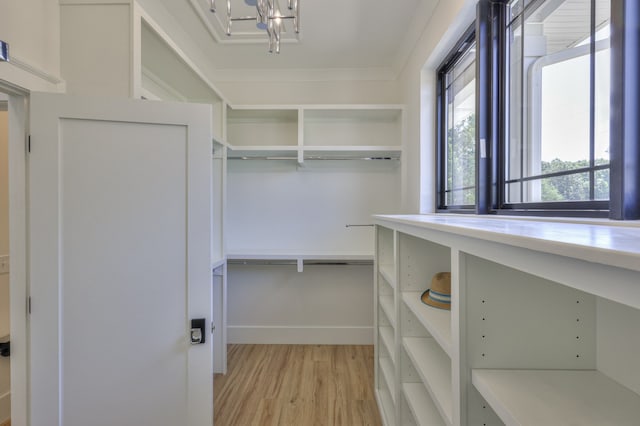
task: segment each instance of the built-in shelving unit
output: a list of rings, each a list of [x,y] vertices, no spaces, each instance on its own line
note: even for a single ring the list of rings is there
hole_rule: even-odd
[[[286,343],[349,343],[371,344],[374,338],[386,341],[387,352],[382,352],[390,379],[395,378],[396,307],[394,270],[384,270],[388,277],[380,283],[380,293],[386,310],[377,312],[385,326],[381,333],[373,333],[372,308],[366,301],[371,292],[370,281],[374,248],[374,230],[370,215],[377,211],[395,212],[400,204],[400,195],[403,107],[398,105],[233,105],[226,108],[228,177],[226,245],[230,268],[230,300],[237,315],[230,316],[230,335],[233,342]],[[269,309],[253,310],[247,302],[253,298],[270,300]],[[393,406],[397,405],[397,385],[390,381],[393,393],[386,389]],[[333,303],[336,294],[342,294],[342,303]]]
[[[398,160],[401,155],[401,136],[402,106],[356,105],[333,106],[329,105],[311,105],[309,106],[239,106],[229,107],[227,114],[228,126],[228,139],[231,147],[229,159],[238,159],[293,160],[301,164],[306,161],[329,160]]]
[[[298,109],[294,108],[264,107],[259,108],[253,107],[227,107],[227,133],[230,146],[229,159],[262,159],[273,158],[297,160],[299,151],[298,136]]]
[[[376,333],[375,360],[376,393],[379,405],[384,408],[381,412],[385,425],[394,424],[398,399],[396,374],[397,356],[396,334],[397,326],[396,301],[396,276],[395,259],[397,254],[395,236],[391,230],[378,227],[376,232],[375,291],[376,305],[375,309],[377,329]]]
[[[389,325],[380,314],[377,321],[379,354],[395,353],[396,377],[377,377],[376,392],[380,395],[388,390],[387,384],[392,380],[398,393],[395,415],[391,417],[388,409],[382,410],[387,425],[604,425],[635,425],[640,417],[640,335],[640,245],[640,227],[600,222],[584,223],[445,215],[377,216],[378,289],[385,289],[385,295],[376,299],[378,311],[385,312],[391,287],[382,285],[390,274],[397,279],[394,296],[396,304],[395,348],[389,348]],[[452,310],[447,312],[423,304],[419,297],[429,286],[432,275],[443,270],[452,272]],[[389,257],[386,241],[395,241],[395,257]],[[381,358],[381,369],[388,371],[389,360]]]

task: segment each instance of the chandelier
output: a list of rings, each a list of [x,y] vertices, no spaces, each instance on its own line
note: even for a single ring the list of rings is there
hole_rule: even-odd
[[[299,34],[299,0],[287,0],[287,8],[291,13],[288,15],[283,15],[280,10],[277,0],[244,0],[247,5],[256,7],[256,16],[232,17],[231,10],[231,0],[227,0],[227,21],[226,34],[231,37],[232,27],[232,23],[238,21],[255,21],[258,29],[266,31],[268,36],[269,46],[269,53],[280,53],[280,49],[281,33],[284,29],[284,20],[293,20],[294,32]],[[216,0],[211,0],[210,10],[216,14]]]

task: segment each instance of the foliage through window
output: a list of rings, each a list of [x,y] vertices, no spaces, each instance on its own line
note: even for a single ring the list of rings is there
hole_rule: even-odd
[[[508,214],[572,214],[602,216],[608,214],[610,194],[610,138],[611,54],[610,43],[612,3],[626,0],[480,0],[476,23],[460,40],[438,70],[438,131],[437,210],[470,210]]]
[[[505,203],[523,207],[528,203],[587,202],[609,199],[609,36],[610,0],[549,0],[529,1],[523,11],[523,0],[517,0],[510,3],[511,18],[508,24],[509,56],[508,68],[509,84],[508,140],[506,144]]]
[[[439,72],[439,111],[440,119],[444,129],[440,135],[440,159],[442,167],[440,171],[440,206],[452,208],[472,208],[475,203],[476,158],[475,125],[476,108],[475,103],[476,93],[475,44],[472,34],[465,37],[454,54]]]

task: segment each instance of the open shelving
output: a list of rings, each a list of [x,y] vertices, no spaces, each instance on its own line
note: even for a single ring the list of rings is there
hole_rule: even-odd
[[[452,347],[451,326],[451,311],[434,308],[426,305],[421,301],[421,293],[417,292],[404,292],[402,298],[403,302],[425,328],[430,335],[434,338],[448,356],[451,356]]]
[[[640,241],[640,227],[617,224],[557,222],[527,219],[479,218],[472,216],[438,215],[405,215],[401,216],[377,216],[378,235],[395,235],[397,253],[390,269],[398,279],[395,291],[397,302],[396,370],[400,396],[395,424],[500,425],[635,425],[640,417],[640,334],[640,246],[630,241]],[[452,272],[452,311],[443,311],[424,305],[419,299],[433,273],[447,270]],[[384,276],[379,268],[379,281]]]
[[[410,412],[413,419],[413,423],[419,426],[445,426],[446,424],[443,420],[431,398],[423,384],[419,383],[403,383],[402,388],[404,397]]]
[[[338,106],[324,105],[292,106],[229,106],[227,113],[228,141],[230,145],[229,159],[293,160],[301,164],[307,161],[312,162],[316,160],[399,160],[402,152],[402,106],[394,105],[342,105]]]
[[[380,327],[379,330],[380,337],[383,343],[385,348],[389,354],[392,361],[395,362],[395,355],[394,330],[390,327]]]
[[[597,426],[607,424],[623,426],[637,425],[640,418],[640,395],[623,386],[596,370],[493,370],[473,369],[472,374],[472,383],[506,425],[535,425],[567,424],[586,426]]]
[[[432,399],[441,415],[450,426],[452,423],[452,401],[453,397],[452,388],[451,361],[434,340],[430,338],[424,338],[408,337],[403,339],[403,346],[414,365]]]
[[[379,301],[380,305],[390,324],[395,329],[394,301],[392,296],[379,296]]]

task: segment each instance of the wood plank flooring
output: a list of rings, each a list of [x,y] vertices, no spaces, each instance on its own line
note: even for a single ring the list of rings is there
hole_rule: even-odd
[[[374,394],[373,365],[373,346],[319,345],[228,345],[228,375],[216,375],[214,381],[214,422],[215,426],[368,426],[382,426]]]
[[[11,421],[10,419],[5,421],[1,423],[0,422],[0,426],[11,426]]]

